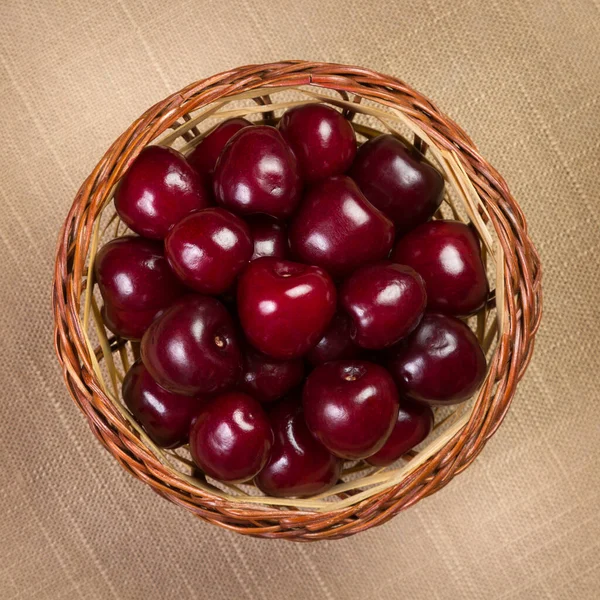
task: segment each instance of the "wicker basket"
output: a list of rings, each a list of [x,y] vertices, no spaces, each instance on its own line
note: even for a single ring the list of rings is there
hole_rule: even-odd
[[[430,101],[398,79],[361,68],[314,62],[288,61],[279,63],[241,67],[192,84],[152,107],[117,139],[79,190],[62,230],[58,244],[53,293],[56,350],[70,394],[86,416],[93,433],[124,467],[161,495],[207,521],[244,534],[303,541],[341,538],[383,523],[402,510],[443,487],[473,461],[505,417],[516,387],[530,360],[541,313],[541,272],[539,258],[528,235],[525,219],[501,176],[482,158],[465,132],[440,112]],[[494,291],[486,307],[470,321],[489,357],[488,375],[476,398],[456,407],[437,409],[434,433],[423,445],[386,469],[373,469],[362,463],[347,463],[340,483],[325,495],[300,500],[266,498],[251,485],[225,485],[203,477],[194,470],[186,447],[173,452],[156,448],[120,401],[119,382],[139,350],[136,345],[111,335],[103,326],[92,276],[93,257],[103,240],[125,233],[111,202],[114,187],[132,161],[147,143],[169,144],[185,152],[193,147],[217,120],[244,115],[256,122],[275,123],[285,108],[307,102],[325,102],[344,110],[362,140],[386,131],[411,140],[445,174],[447,193],[440,214],[472,223],[478,234]]]

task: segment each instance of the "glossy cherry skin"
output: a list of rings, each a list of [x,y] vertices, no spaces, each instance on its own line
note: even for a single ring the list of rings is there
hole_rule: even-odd
[[[304,364],[301,359],[277,360],[260,353],[249,346],[244,350],[243,365],[243,373],[240,386],[241,390],[249,394],[262,403],[268,403],[279,399],[301,383],[304,375]]]
[[[163,387],[176,393],[191,395],[215,393],[232,387],[236,384],[241,374],[241,356],[237,334],[233,321],[225,307],[215,298],[198,295],[188,295],[178,300],[158,319],[153,322],[142,338],[141,349],[142,360],[154,379]]]
[[[266,463],[273,441],[273,434],[267,416],[259,403],[249,395],[239,392],[231,392],[215,398],[204,405],[198,413],[190,431],[190,450],[194,461],[205,474],[222,481],[239,482],[248,480],[255,476]]]
[[[392,247],[394,235],[394,227],[390,220],[366,200],[354,182],[346,176],[335,176],[317,183],[308,191],[300,208],[292,221],[289,233],[292,254],[300,261],[325,268],[334,278],[346,276],[363,264],[386,258]]]
[[[434,416],[431,408],[425,404],[405,400],[401,400],[397,419],[392,432],[382,448],[376,453],[365,460],[373,466],[386,466],[394,462],[425,439],[431,431],[434,423]]]
[[[469,226],[457,221],[445,221],[439,220],[423,224],[399,240],[392,254],[393,261],[411,266],[424,278],[428,299],[428,310],[453,315],[469,315],[482,308],[487,298],[489,289],[484,265],[481,258],[478,239]]]
[[[270,256],[278,258],[285,259],[289,257],[289,247],[286,230],[282,223],[266,215],[257,215],[246,218],[246,222],[249,227],[254,246],[251,261],[264,256]]]
[[[438,209],[443,199],[444,187],[444,180],[440,172],[424,160],[422,156],[414,148],[410,150],[399,140],[392,135],[386,134],[369,140],[360,147],[349,174],[356,182],[366,198],[394,222],[397,234],[401,235],[430,219]]]
[[[331,107],[321,104],[307,104],[292,108],[285,112],[278,125],[278,129],[295,154],[303,179],[309,184],[331,176],[344,173],[350,166],[355,157],[357,148],[355,132],[349,121],[338,111]]]
[[[278,497],[301,497],[310,496],[324,492],[338,482],[341,472],[343,462],[332,454],[318,441],[312,436],[305,422],[301,403],[298,398],[292,397],[284,400],[274,406],[268,415],[274,435],[274,442],[266,465],[255,478],[255,483],[266,495]]]
[[[385,261],[363,267],[354,272],[343,284],[340,290],[340,304],[351,319],[352,323],[351,337],[359,347],[369,349],[380,349],[389,347],[408,335],[419,323],[425,310],[427,299],[423,280],[412,268]]]
[[[165,307],[184,293],[184,288],[171,269],[165,257],[162,243],[133,236],[125,236],[112,240],[103,246],[96,255],[94,266],[96,279],[101,293],[106,303],[110,304],[113,308],[126,311],[144,311]]]
[[[331,452],[337,456],[349,459],[363,459],[379,451],[389,436],[396,421],[399,408],[399,398],[397,389],[391,376],[383,367],[367,361],[352,360],[330,362],[316,367],[307,378],[302,394],[305,417],[308,427],[313,435]]]
[[[321,338],[314,347],[310,349],[306,355],[306,358],[311,365],[316,366],[331,361],[336,360],[357,358],[361,354],[361,349],[352,341],[351,334],[352,328],[350,319],[346,314],[337,312],[334,316]]]
[[[232,286],[237,276],[249,261],[253,251],[253,244],[248,226],[244,221],[232,213],[221,208],[215,207],[192,213],[183,219],[172,228],[165,240],[165,249],[167,258],[174,272],[189,287],[204,294],[217,295],[223,293]]]
[[[131,340],[139,341],[152,322],[164,312],[164,309],[152,309],[144,311],[126,311],[117,309],[108,304],[104,304],[101,309],[101,313],[104,324],[110,331],[123,338]]]
[[[128,371],[123,381],[122,392],[125,403],[133,415],[156,445],[167,448],[174,448],[187,443],[192,422],[205,400],[201,397],[192,397],[172,393],[159,386],[153,379],[142,363],[138,361]]]
[[[430,404],[455,404],[466,400],[472,396],[482,383],[486,374],[486,359],[476,337],[466,324],[456,318],[440,314],[426,313],[417,329],[405,340],[392,349],[387,365],[401,392],[410,398]]]
[[[157,146],[148,146],[141,151],[119,183],[115,195],[115,206],[118,214],[131,230],[145,237],[159,239],[163,239],[172,226],[192,211],[205,208],[211,204],[210,196],[198,174],[180,153],[173,149]]]
[[[263,257],[251,262],[239,278],[237,294],[239,318],[246,337],[255,348],[274,358],[286,360],[302,356],[320,339],[334,314],[336,305],[336,290],[330,276],[322,268],[269,257]]]
[[[192,151],[186,156],[187,160],[202,177],[209,183],[212,190],[212,178],[217,161],[223,149],[232,136],[240,130],[252,124],[244,118],[233,118],[224,121],[212,129]]]
[[[277,130],[269,126],[254,126],[241,130],[232,137],[225,147],[217,163],[215,170],[213,187],[216,199],[221,205],[235,213],[242,215],[262,213],[278,218],[286,218],[292,214],[300,201],[301,183],[296,158]]]

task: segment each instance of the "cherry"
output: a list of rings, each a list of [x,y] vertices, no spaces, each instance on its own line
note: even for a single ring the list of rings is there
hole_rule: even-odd
[[[165,239],[165,248],[168,261],[175,272],[186,285],[201,293],[217,295],[222,293],[232,286],[238,274],[249,261],[253,251],[253,245],[249,229],[245,222],[235,215],[221,208],[209,208],[189,215],[174,226]]]
[[[280,398],[302,382],[304,371],[304,362],[300,359],[295,359],[283,361],[273,359],[249,347],[244,351],[243,364],[243,373],[241,387],[242,391],[246,392],[262,403],[272,402]]]
[[[481,259],[479,241],[469,226],[457,221],[436,220],[422,225],[401,238],[394,249],[392,257],[394,261],[411,266],[424,278],[428,300],[428,310],[454,315],[469,315],[482,308],[487,298],[489,289],[485,268]]]
[[[378,452],[367,458],[366,462],[374,466],[386,466],[394,462],[425,439],[432,430],[434,419],[433,412],[428,405],[402,399],[397,420],[391,433],[384,445]]]
[[[214,393],[236,385],[241,373],[241,356],[234,324],[232,319],[224,306],[215,298],[198,295],[188,295],[178,300],[158,319],[153,322],[142,338],[141,349],[142,360],[153,378],[163,387],[175,393],[191,395]]]
[[[351,165],[357,151],[355,131],[349,121],[339,112],[333,108],[323,104],[307,104],[289,109],[284,113],[278,125],[278,129],[297,157],[301,175],[309,184],[330,176],[344,173]]]
[[[208,475],[222,481],[245,481],[255,476],[266,463],[273,440],[273,435],[269,421],[260,404],[249,395],[238,392],[232,392],[217,397],[205,404],[198,413],[190,431],[190,449],[194,463]]]
[[[224,147],[234,134],[243,128],[253,125],[244,118],[233,118],[224,121],[213,128],[187,156],[187,160],[212,189],[212,178],[217,161]]]
[[[283,225],[277,220],[265,215],[256,215],[246,219],[247,226],[249,226],[254,248],[251,260],[265,256],[271,256],[283,259],[288,258],[289,253],[289,249],[286,231]]]
[[[172,271],[164,255],[162,243],[133,236],[124,236],[110,241],[101,248],[96,255],[94,266],[96,279],[105,302],[115,309],[132,312],[163,308],[183,294],[184,288]]]
[[[201,178],[180,153],[173,149],[157,146],[146,146],[132,163],[119,183],[115,195],[115,207],[120,217],[132,231],[149,238],[163,239],[171,227],[189,213],[206,207],[211,203],[209,195],[205,189]]]
[[[301,184],[296,159],[276,128],[268,126],[254,126],[239,131],[232,137],[225,147],[215,167],[213,188],[217,201],[226,208],[242,215],[264,213],[277,218],[285,218],[290,216],[300,201]]]
[[[401,392],[411,398],[431,404],[453,404],[461,402],[472,396],[484,380],[486,373],[486,359],[476,337],[466,324],[455,318],[440,314],[426,313],[417,329],[405,340],[393,348],[387,365]]]
[[[379,349],[391,346],[407,335],[417,326],[423,315],[427,300],[424,283],[421,277],[411,267],[385,262],[363,267],[354,272],[344,283],[340,291],[340,304],[351,318],[353,325],[351,333],[353,339],[359,346],[369,349]]]
[[[278,497],[303,497],[322,493],[339,481],[343,462],[334,456],[319,442],[311,434],[305,422],[301,404],[296,397],[286,399],[275,405],[268,415],[274,435],[274,443],[267,463],[255,478],[255,484],[267,495]]]
[[[343,313],[336,313],[319,341],[306,355],[307,360],[314,366],[335,360],[357,358],[362,350],[351,340],[351,323],[349,317]]]
[[[140,340],[150,324],[164,312],[164,309],[151,309],[143,311],[126,311],[117,309],[108,304],[104,304],[101,310],[102,319],[106,327],[115,334],[121,337],[132,340]]]
[[[123,381],[122,392],[125,403],[133,415],[156,445],[160,447],[174,448],[187,443],[192,421],[204,402],[204,398],[179,395],[168,391],[158,385],[153,379],[142,363],[138,361],[128,371]]]
[[[386,258],[392,247],[394,235],[394,227],[390,220],[367,201],[354,182],[346,176],[335,176],[315,184],[307,193],[303,203],[293,219],[289,232],[292,254],[303,262],[325,268],[333,277],[343,277],[365,263]]]
[[[369,140],[360,147],[349,174],[356,182],[367,199],[394,222],[397,234],[403,234],[431,218],[437,210],[442,202],[444,190],[444,180],[440,172],[432,166],[413,148],[409,150],[400,140],[391,135],[385,134]]]
[[[330,362],[316,367],[308,377],[303,390],[303,403],[306,421],[309,429],[318,440],[336,456],[349,459],[362,459],[376,453],[385,443],[396,421],[399,408],[398,392],[391,376],[382,366],[365,361],[351,360]]]
[[[299,357],[305,353],[321,338],[335,311],[336,293],[334,285],[329,275],[321,268],[270,257],[263,257],[251,262],[239,278],[237,295],[239,316],[242,327],[250,343],[263,353],[278,359],[290,359]]]

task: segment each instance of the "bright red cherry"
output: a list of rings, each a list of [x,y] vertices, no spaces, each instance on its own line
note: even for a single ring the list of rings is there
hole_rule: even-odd
[[[157,146],[148,146],[141,151],[119,183],[115,195],[115,206],[118,214],[131,230],[145,237],[159,239],[163,239],[171,227],[192,211],[205,208],[211,204],[209,194],[205,189],[201,178],[180,153],[173,149]]]
[[[335,176],[317,183],[308,191],[304,200],[293,220],[289,232],[292,254],[303,262],[325,268],[333,277],[344,277],[365,263],[387,258],[393,244],[394,228],[390,220],[366,200],[354,182],[346,176]]]
[[[466,324],[456,318],[427,312],[415,331],[405,340],[393,348],[387,365],[401,392],[411,398],[431,404],[455,404],[466,400],[472,396],[482,383],[486,374],[486,359],[476,337]]]
[[[172,271],[164,255],[162,243],[133,236],[124,236],[110,241],[98,251],[94,263],[96,279],[105,302],[115,309],[127,311],[144,311],[163,308],[183,294],[184,288]]]
[[[185,396],[172,393],[159,386],[152,378],[141,362],[136,362],[128,371],[123,381],[122,392],[125,403],[133,415],[156,445],[167,448],[174,448],[187,443],[192,421],[200,409],[205,399],[198,397]]]
[[[380,349],[391,346],[406,336],[417,326],[423,315],[427,300],[424,283],[420,275],[411,268],[386,261],[363,267],[354,272],[344,283],[340,291],[340,303],[353,322],[352,338],[359,346],[369,349]]]
[[[296,358],[304,354],[321,338],[335,311],[336,301],[336,290],[330,277],[322,268],[269,257],[263,257],[251,262],[242,274],[238,282],[238,312],[242,327],[250,343],[263,353],[282,360]]]
[[[266,215],[256,215],[246,219],[247,226],[249,226],[254,248],[251,260],[265,256],[272,256],[277,258],[286,259],[289,255],[289,248],[286,230],[282,223]]]
[[[140,340],[150,324],[164,312],[164,309],[152,309],[144,311],[126,311],[117,309],[108,304],[104,304],[101,309],[101,313],[104,324],[108,329],[117,335],[126,339],[135,340]]]
[[[191,395],[214,393],[235,386],[241,374],[241,355],[234,323],[226,308],[215,298],[198,295],[188,295],[175,302],[159,319],[155,320],[143,336],[141,347],[141,353],[144,364],[155,380],[163,387],[176,393]]]
[[[394,222],[397,234],[403,234],[431,218],[437,210],[442,202],[444,190],[444,180],[440,172],[428,163],[414,148],[409,150],[403,143],[392,135],[386,134],[369,140],[360,147],[349,174],[356,182],[367,199]]]
[[[324,492],[334,485],[339,479],[343,462],[334,456],[319,442],[311,434],[305,422],[301,404],[296,396],[284,400],[273,407],[268,415],[274,434],[274,443],[267,463],[255,478],[255,484],[267,495],[278,497],[299,497],[310,496]]]
[[[233,118],[224,121],[213,128],[187,156],[187,160],[212,188],[212,178],[217,161],[223,149],[232,136],[240,130],[253,124],[242,118]]]
[[[244,215],[263,213],[278,218],[286,218],[292,214],[300,201],[301,185],[296,158],[277,130],[269,126],[254,126],[239,131],[232,137],[225,147],[217,163],[214,174],[214,191],[217,201],[226,208],[238,214]]]
[[[238,392],[232,392],[217,397],[207,403],[200,409],[192,426],[190,434],[190,450],[194,461],[202,471],[213,478],[223,481],[245,481],[255,476],[266,463],[273,440],[273,435],[269,421],[260,404],[249,395]]]
[[[380,450],[389,436],[396,421],[399,408],[399,399],[397,389],[391,376],[382,366],[365,361],[352,360],[330,362],[316,367],[308,377],[303,390],[303,403],[305,416],[308,427],[314,436],[336,456],[349,459],[363,459]]]
[[[304,180],[310,183],[335,175],[344,173],[350,166],[356,154],[357,149],[355,132],[349,121],[338,111],[333,108],[323,104],[307,104],[292,108],[285,112],[278,125],[278,129],[297,157],[301,174]]]
[[[378,452],[366,459],[369,464],[379,467],[391,464],[425,439],[432,430],[434,419],[433,412],[428,405],[401,399],[400,406],[397,420],[391,433],[384,445]]]
[[[304,371],[304,364],[301,359],[277,360],[258,352],[251,347],[247,347],[244,353],[242,382],[240,386],[243,391],[249,394],[262,403],[272,402],[282,397],[302,382]]]
[[[201,293],[215,295],[221,294],[231,287],[239,273],[249,261],[253,251],[253,245],[249,229],[244,221],[229,211],[215,207],[192,213],[175,225],[165,239],[165,249],[168,260],[174,271],[185,284]]]
[[[419,226],[398,241],[391,258],[396,262],[411,266],[424,278],[428,300],[428,310],[454,315],[469,315],[482,308],[487,298],[489,289],[485,269],[480,253],[479,241],[469,226],[457,221],[436,220]]]
[[[360,355],[361,349],[352,341],[351,336],[352,327],[349,317],[343,313],[336,313],[319,341],[305,356],[311,365],[316,366],[323,363],[335,360],[356,358]]]

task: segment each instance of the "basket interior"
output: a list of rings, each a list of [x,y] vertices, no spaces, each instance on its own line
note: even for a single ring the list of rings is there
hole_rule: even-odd
[[[479,339],[489,362],[504,326],[504,307],[498,304],[503,300],[504,262],[501,247],[482,203],[456,155],[435,146],[418,124],[399,108],[384,105],[359,96],[349,96],[344,92],[310,86],[281,88],[263,88],[228,97],[204,106],[186,116],[151,143],[171,146],[185,153],[189,152],[215,124],[227,118],[242,116],[255,123],[275,124],[286,109],[301,103],[312,102],[326,103],[343,111],[351,119],[360,143],[382,132],[390,132],[423,150],[427,159],[443,173],[446,181],[446,191],[443,204],[434,218],[450,218],[473,224],[481,240],[482,256],[486,265],[492,293],[488,304],[477,314],[466,320]],[[100,313],[102,302],[97,286],[93,283],[93,266],[95,254],[101,245],[113,238],[131,233],[120,220],[114,209],[111,190],[95,223],[86,264],[87,281],[85,282],[80,315],[98,383],[120,415],[137,434],[143,444],[186,489],[195,489],[200,493],[240,502],[299,509],[328,510],[349,506],[373,495],[399,482],[440,449],[466,425],[479,395],[459,405],[434,408],[435,422],[433,431],[424,442],[392,465],[384,468],[374,468],[361,461],[346,462],[341,479],[337,485],[324,494],[306,499],[286,499],[266,497],[252,484],[227,484],[195,475],[187,446],[174,450],[164,450],[155,446],[131,415],[121,399],[120,389],[124,374],[139,354],[138,344],[117,338],[104,327]]]

